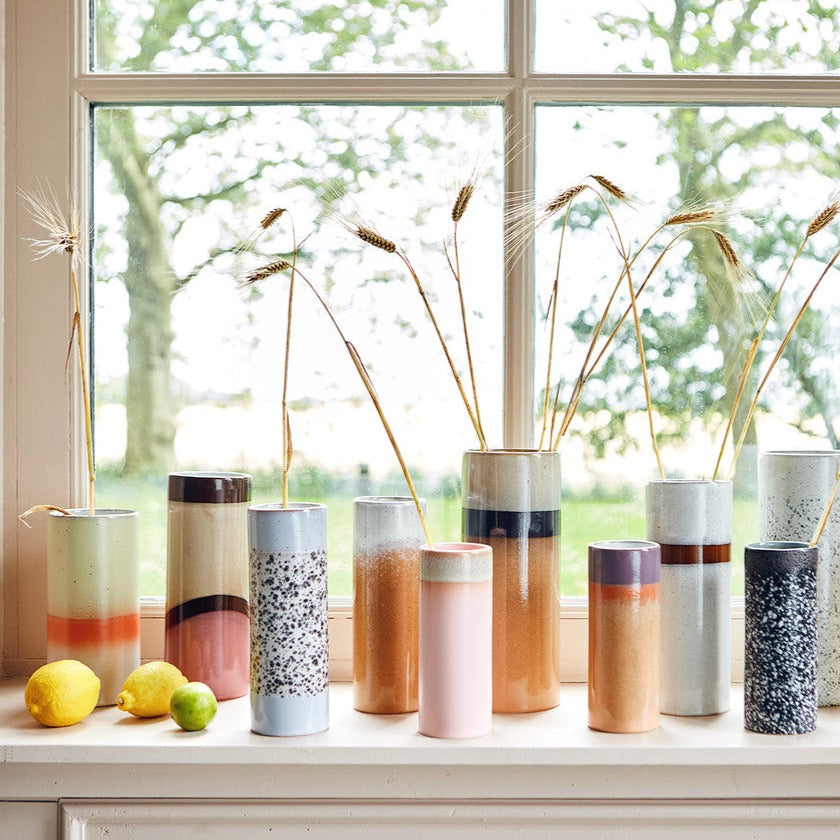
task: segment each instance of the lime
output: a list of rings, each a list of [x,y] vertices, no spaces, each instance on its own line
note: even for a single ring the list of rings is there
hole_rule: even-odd
[[[77,660],[58,660],[40,667],[32,674],[25,688],[24,700],[28,710],[35,720],[46,726],[56,727],[72,725],[86,718],[96,706],[100,691],[100,680],[90,668]]]
[[[139,717],[154,717],[166,714],[169,710],[170,700],[175,689],[187,682],[187,678],[172,664],[160,661],[153,661],[140,666],[132,672],[126,680],[117,699],[118,708]]]
[[[199,682],[189,682],[176,689],[171,698],[170,709],[171,716],[181,728],[190,731],[200,730],[206,727],[215,716],[217,709],[217,701],[213,692],[206,684]]]

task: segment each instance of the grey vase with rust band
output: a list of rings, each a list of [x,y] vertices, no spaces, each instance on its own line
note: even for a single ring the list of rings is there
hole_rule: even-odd
[[[249,628],[247,511],[251,496],[251,476],[240,473],[185,472],[170,474],[168,483],[167,596],[165,659],[177,666],[190,680],[206,683],[220,700],[243,696],[249,689]]]
[[[539,711],[555,707],[559,703],[560,681],[560,606],[559,573],[561,474],[559,453],[553,452],[506,450],[466,452],[463,461],[463,513],[462,532],[465,542],[489,544],[493,550],[493,711],[511,713]]]
[[[730,703],[731,587],[732,483],[727,481],[693,480],[651,481],[647,486],[647,538],[661,545],[660,708],[663,713],[678,715],[711,715],[727,711]]]

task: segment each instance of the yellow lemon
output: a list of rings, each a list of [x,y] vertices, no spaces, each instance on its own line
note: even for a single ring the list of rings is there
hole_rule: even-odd
[[[100,680],[90,668],[77,660],[58,660],[40,667],[32,674],[25,688],[24,700],[27,708],[36,721],[46,726],[57,727],[73,725],[87,717],[95,707],[99,699],[100,687]]]
[[[171,697],[175,690],[188,681],[178,668],[171,664],[163,661],[153,661],[140,666],[132,672],[126,680],[117,699],[118,708],[139,717],[155,717],[169,713]]]

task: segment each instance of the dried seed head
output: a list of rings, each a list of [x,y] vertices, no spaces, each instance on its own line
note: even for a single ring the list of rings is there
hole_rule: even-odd
[[[708,224],[719,223],[722,218],[722,214],[719,208],[710,206],[708,207],[703,207],[678,213],[672,216],[662,224],[665,226]]]
[[[247,275],[243,280],[242,285],[252,285],[278,273],[288,270],[292,268],[292,264],[285,260],[277,260],[256,269]]]
[[[267,230],[275,224],[282,216],[286,212],[286,208],[275,208],[267,213],[260,222],[260,226],[264,231]]]
[[[727,266],[734,271],[742,271],[744,267],[731,242],[724,234],[714,229],[713,233],[716,243]]]
[[[457,223],[462,218],[473,195],[475,186],[472,181],[467,181],[460,189],[457,197],[454,203],[451,214],[453,221]]]
[[[369,228],[361,225],[357,225],[350,229],[354,235],[364,242],[389,253],[395,253],[397,249],[395,244]]]
[[[27,207],[33,220],[46,232],[46,238],[30,240],[38,259],[57,253],[68,254],[73,262],[79,257],[83,236],[79,212],[72,204],[69,214],[62,209],[54,192],[50,189],[40,188],[36,191],[21,191],[20,195]]]
[[[809,238],[829,225],[840,212],[840,201],[833,201],[828,205],[811,221],[806,233],[806,238]]]
[[[553,215],[570,203],[574,198],[586,189],[586,185],[580,184],[567,189],[560,193],[551,201],[546,204],[544,208],[544,213],[548,216]]]
[[[588,177],[597,183],[612,196],[618,200],[626,203],[630,203],[630,197],[625,191],[604,176],[591,173]]]

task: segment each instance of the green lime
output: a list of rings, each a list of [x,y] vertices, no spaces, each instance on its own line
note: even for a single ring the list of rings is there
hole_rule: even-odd
[[[211,722],[217,712],[217,701],[213,692],[206,684],[199,682],[189,682],[176,689],[172,695],[170,703],[170,714],[175,721],[183,730],[194,731],[203,729]]]

